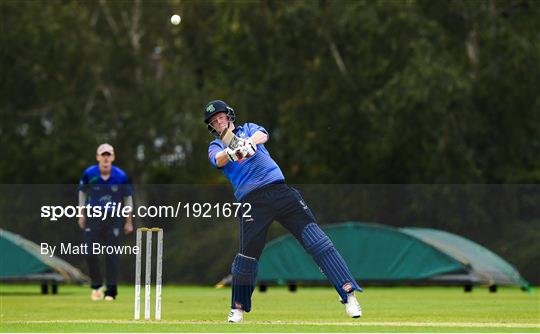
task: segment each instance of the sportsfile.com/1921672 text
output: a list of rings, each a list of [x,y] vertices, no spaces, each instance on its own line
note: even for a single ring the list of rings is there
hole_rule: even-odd
[[[171,205],[147,206],[142,205],[133,207],[124,205],[118,202],[108,202],[101,206],[93,206],[89,205],[81,206],[71,206],[47,205],[41,206],[41,218],[47,218],[51,221],[55,221],[61,218],[72,218],[85,216],[91,218],[97,218],[104,220],[111,218],[125,218],[129,216],[145,218],[226,218],[235,217],[250,218],[251,204],[235,202],[231,203],[221,203],[177,202],[175,206]]]

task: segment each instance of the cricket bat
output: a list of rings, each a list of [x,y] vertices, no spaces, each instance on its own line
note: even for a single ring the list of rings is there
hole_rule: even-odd
[[[239,147],[243,144],[241,139],[234,134],[232,130],[228,129],[226,129],[221,133],[220,138],[220,140],[227,146],[231,149],[233,150]]]
[[[243,144],[243,140],[236,136],[233,132],[233,131],[227,128],[222,132],[220,136],[220,140],[228,147],[233,150],[242,146]],[[239,158],[236,162],[241,163],[244,159],[239,152],[238,154],[238,158]]]

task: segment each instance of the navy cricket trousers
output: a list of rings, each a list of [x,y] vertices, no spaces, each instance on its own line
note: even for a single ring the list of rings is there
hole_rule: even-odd
[[[97,289],[103,285],[103,277],[101,271],[99,255],[93,253],[93,244],[97,242],[100,246],[120,246],[123,239],[123,229],[122,220],[118,218],[110,218],[103,221],[99,218],[87,218],[86,225],[83,236],[85,244],[87,245],[88,253],[86,256],[91,282],[91,289]],[[106,270],[106,279],[107,287],[105,295],[115,297],[117,294],[117,281],[119,270],[119,254],[105,254]]]
[[[307,224],[316,222],[312,213],[302,198],[300,192],[296,189],[284,183],[265,185],[264,186],[249,193],[241,202],[251,204],[250,217],[242,217],[240,223],[240,247],[239,252],[244,255],[259,259],[266,242],[267,231],[274,219],[293,234],[298,241],[302,244],[302,232]]]

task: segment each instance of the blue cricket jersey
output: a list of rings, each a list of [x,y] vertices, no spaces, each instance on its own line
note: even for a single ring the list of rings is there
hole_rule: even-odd
[[[235,196],[237,200],[242,200],[247,194],[256,189],[268,184],[284,181],[284,176],[277,163],[273,160],[263,144],[259,144],[257,152],[251,157],[240,162],[230,162],[221,168],[219,168],[229,180],[233,187]],[[260,131],[268,135],[268,132],[262,127],[253,123],[245,123],[244,125],[235,127],[234,133],[240,138],[246,139],[252,136],[255,132]],[[211,164],[217,168],[215,157],[217,153],[227,148],[221,140],[215,139],[210,143],[208,151]]]
[[[113,165],[112,167],[110,176],[106,181],[102,179],[99,169],[99,164],[91,166],[84,171],[79,184],[79,190],[85,192],[87,196],[86,204],[90,204],[92,206],[99,206],[104,207],[107,202],[116,203],[122,203],[123,197],[130,196],[132,195],[132,189],[127,176],[125,172],[119,168]]]

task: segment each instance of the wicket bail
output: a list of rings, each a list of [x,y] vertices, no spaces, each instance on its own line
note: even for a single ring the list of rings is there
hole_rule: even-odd
[[[150,320],[151,287],[151,280],[152,244],[152,236],[153,232],[157,232],[157,246],[156,269],[156,292],[155,315],[155,320],[161,320],[161,298],[162,276],[162,263],[163,241],[163,229],[159,228],[138,228],[136,234],[136,245],[140,251],[136,255],[135,278],[135,299],[134,320],[140,320],[141,275],[142,241],[142,233],[146,231],[146,244],[145,267],[145,310],[144,314],[145,320]]]

